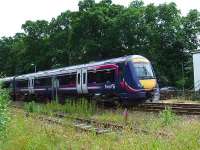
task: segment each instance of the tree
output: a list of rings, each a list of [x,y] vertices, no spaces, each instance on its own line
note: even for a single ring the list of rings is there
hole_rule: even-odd
[[[87,10],[95,5],[95,0],[82,0],[84,1],[79,1],[78,7],[79,5],[79,11],[87,11]]]
[[[132,54],[139,54],[149,58],[154,67],[158,77],[165,86],[167,84],[177,86],[183,84],[182,71],[182,65],[188,65],[184,75],[188,77],[184,81],[187,87],[191,87],[192,73],[192,60],[191,53],[195,51],[199,46],[197,35],[200,33],[200,13],[196,10],[191,10],[186,16],[182,16],[175,3],[163,4],[156,6],[154,4],[144,5],[143,1],[139,0],[134,0],[128,8],[120,5],[113,4],[111,0],[102,0],[96,4],[94,0],[83,0],[79,2],[79,11],[74,12],[68,11],[62,13],[57,17],[53,18],[50,22],[43,20],[31,21],[27,21],[21,26],[25,33],[18,33],[12,37],[4,37],[0,39],[0,68],[3,73],[7,75],[12,75],[33,72],[32,63],[36,65],[39,70],[47,70],[47,69],[84,63],[122,56]]]
[[[130,7],[139,8],[143,6],[144,6],[144,2],[141,0],[135,0],[131,2],[129,6]]]
[[[24,29],[26,35],[24,39],[25,45],[26,45],[24,55],[24,57],[26,64],[24,64],[24,67],[26,72],[31,70],[31,64],[33,63],[38,66],[39,71],[40,70],[49,69],[51,66],[51,57],[47,54],[49,54],[51,50],[49,46],[49,24],[47,21],[43,20],[39,20],[34,22],[32,21],[28,21],[24,24],[22,25],[22,29]]]
[[[60,14],[57,18],[53,18],[49,25],[50,36],[49,39],[49,46],[51,50],[49,54],[47,55],[51,56],[52,60],[52,64],[51,67],[58,67],[65,66],[70,64],[69,60],[70,54],[68,43],[71,30],[70,32],[71,25],[70,24],[71,17],[71,13],[72,12],[68,11]]]

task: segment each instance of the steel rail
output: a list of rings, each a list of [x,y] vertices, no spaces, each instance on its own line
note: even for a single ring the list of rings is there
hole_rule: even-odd
[[[150,111],[155,112],[159,112],[165,110],[167,108],[171,109],[174,113],[179,114],[196,115],[200,115],[200,104],[190,104],[174,103],[145,103],[135,106],[133,106],[134,111],[135,110]]]

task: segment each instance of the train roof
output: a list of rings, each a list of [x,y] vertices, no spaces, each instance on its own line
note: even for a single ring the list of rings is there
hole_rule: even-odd
[[[96,62],[85,64],[72,66],[60,68],[59,69],[55,69],[44,71],[40,71],[35,73],[31,73],[22,75],[16,76],[16,79],[20,80],[21,79],[25,79],[37,77],[41,77],[57,75],[67,73],[74,72],[78,70],[76,69],[84,68],[88,68],[100,65],[112,63],[116,63],[130,60],[136,58],[141,58],[147,60],[145,57],[138,55],[128,55],[130,56],[121,57],[107,60]],[[14,77],[14,76],[12,77],[8,77],[0,79],[0,81],[9,81],[13,79]]]

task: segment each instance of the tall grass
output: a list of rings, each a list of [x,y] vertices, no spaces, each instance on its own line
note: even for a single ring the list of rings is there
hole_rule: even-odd
[[[77,114],[82,115],[89,116],[95,113],[96,109],[95,104],[93,102],[89,102],[89,101],[83,98],[81,99],[79,99],[75,101],[74,100],[70,100],[66,101],[65,105],[64,106],[65,112],[73,114]]]
[[[60,104],[56,101],[52,101],[52,102],[45,104],[39,104],[34,102],[30,102],[25,104],[25,109],[27,112],[36,113],[52,114],[56,112],[63,112],[68,113],[71,115],[88,116],[89,116],[95,113],[96,109],[96,107],[94,103],[87,100],[83,98],[79,99],[67,99],[65,103],[66,104]]]
[[[20,110],[11,115],[11,120],[9,121],[8,132],[4,142],[0,142],[0,149],[5,150],[13,150],[17,149],[21,150],[28,150],[32,149],[37,150],[50,150],[83,149],[91,149],[100,150],[104,149],[129,150],[131,149],[148,150],[199,150],[199,142],[200,124],[199,119],[195,118],[187,120],[178,120],[176,124],[173,124],[173,127],[163,126],[162,125],[154,131],[154,128],[148,128],[149,133],[135,132],[128,130],[121,132],[113,132],[101,135],[97,135],[93,133],[87,132],[81,132],[75,128],[69,125],[66,125],[65,127],[55,124],[50,124],[49,122],[41,121],[36,118],[32,117],[24,118],[24,111]],[[132,120],[134,122],[137,120],[142,123],[141,126],[152,125],[153,122],[160,122],[160,118],[158,118],[156,114],[150,113],[134,112],[130,118],[136,118]],[[72,124],[71,120],[65,119],[66,124]],[[114,114],[112,112],[109,117],[112,118]],[[152,120],[151,118],[155,118]]]
[[[175,113],[173,113],[171,108],[170,107],[166,107],[160,114],[160,119],[162,124],[166,126],[172,123],[176,120],[176,116]]]

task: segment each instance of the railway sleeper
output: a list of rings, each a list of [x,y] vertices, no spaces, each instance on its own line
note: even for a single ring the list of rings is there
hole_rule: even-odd
[[[76,124],[75,122],[74,126],[76,129],[84,131],[95,132],[97,134],[99,134],[108,133],[112,131],[111,129],[98,128],[91,126],[93,125],[83,124]]]

